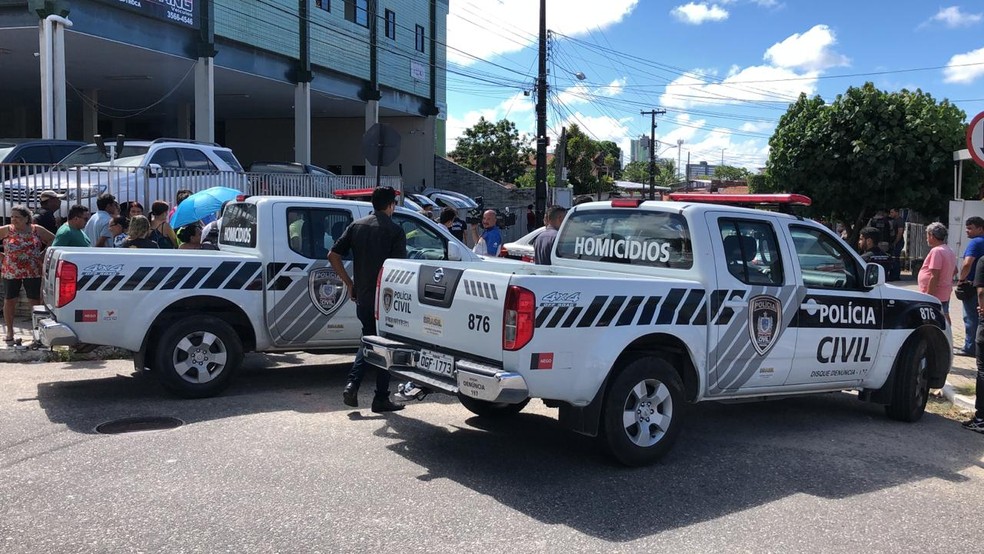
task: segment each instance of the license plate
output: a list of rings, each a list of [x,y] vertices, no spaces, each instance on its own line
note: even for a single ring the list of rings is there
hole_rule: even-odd
[[[421,350],[417,363],[417,367],[421,369],[429,372],[447,376],[453,376],[454,368],[454,357],[428,350]]]

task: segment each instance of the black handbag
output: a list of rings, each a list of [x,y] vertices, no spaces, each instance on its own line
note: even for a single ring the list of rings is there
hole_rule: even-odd
[[[976,288],[970,281],[965,281],[957,284],[955,291],[956,298],[960,300],[967,300],[973,298],[976,294]]]

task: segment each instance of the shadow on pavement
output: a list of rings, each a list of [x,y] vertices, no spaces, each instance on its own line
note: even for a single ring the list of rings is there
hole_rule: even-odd
[[[629,541],[739,512],[798,494],[840,499],[930,478],[960,483],[968,479],[959,473],[978,464],[984,450],[984,439],[959,428],[954,422],[928,414],[916,425],[887,421],[879,407],[860,403],[847,393],[821,396],[753,404],[703,404],[691,408],[689,421],[674,449],[659,464],[642,468],[623,468],[606,456],[592,439],[565,431],[550,417],[523,413],[508,421],[490,421],[475,417],[453,430],[410,419],[402,413],[389,415],[377,435],[399,440],[387,448],[424,468],[419,480],[449,479],[544,523],[565,525],[589,535],[611,541]]]
[[[66,425],[70,431],[92,434],[96,426],[107,421],[130,417],[161,416],[175,417],[189,424],[249,414],[288,411],[307,413],[321,413],[335,411],[359,411],[343,404],[340,396],[352,363],[314,364],[310,358],[305,359],[289,354],[249,355],[233,383],[219,396],[202,399],[182,399],[166,391],[152,373],[130,373],[111,376],[101,373],[99,378],[65,380],[38,384],[37,400],[51,422]],[[369,410],[376,375],[370,370],[366,375],[360,395],[360,404],[366,418],[373,417]],[[77,362],[70,367],[76,371],[106,367],[103,362]],[[446,402],[456,401],[447,397]]]

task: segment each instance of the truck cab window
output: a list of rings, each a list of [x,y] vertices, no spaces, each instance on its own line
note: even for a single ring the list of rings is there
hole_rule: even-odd
[[[328,252],[347,227],[353,220],[351,212],[345,210],[331,209],[287,208],[287,239],[291,250],[309,259],[326,259]]]
[[[447,259],[447,244],[444,238],[438,235],[433,229],[429,228],[416,218],[405,214],[394,213],[393,219],[403,230],[406,236],[407,257],[414,259],[440,260]]]
[[[843,289],[858,289],[862,281],[859,277],[858,264],[843,246],[843,242],[818,229],[797,225],[789,227],[804,284],[810,288]]]
[[[721,219],[719,225],[727,265],[729,273],[743,283],[750,284],[779,286],[784,283],[783,268],[775,232],[770,224],[760,221]]]

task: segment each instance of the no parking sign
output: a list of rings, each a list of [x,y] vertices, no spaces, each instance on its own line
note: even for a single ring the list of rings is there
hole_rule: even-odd
[[[981,112],[973,118],[967,129],[966,140],[967,148],[973,160],[979,165],[984,167],[984,112]]]

